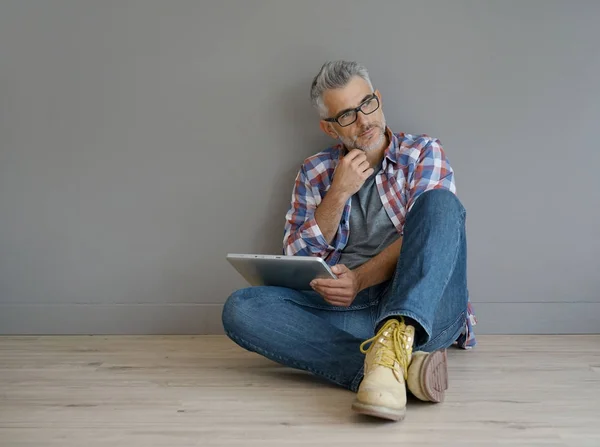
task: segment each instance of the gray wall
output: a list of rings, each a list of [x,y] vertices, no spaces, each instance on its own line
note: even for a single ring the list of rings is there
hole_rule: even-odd
[[[382,94],[388,123],[396,131],[428,134],[440,138],[456,171],[459,194],[468,211],[470,292],[479,318],[478,332],[600,332],[600,205],[598,128],[600,121],[600,2],[591,1],[370,1],[163,1],[1,0],[0,7],[0,333],[220,333],[220,308],[231,291],[246,284],[224,259],[227,251],[278,253],[293,180],[302,159],[332,143],[321,132],[308,100],[309,82],[325,59],[349,58],[365,62]]]

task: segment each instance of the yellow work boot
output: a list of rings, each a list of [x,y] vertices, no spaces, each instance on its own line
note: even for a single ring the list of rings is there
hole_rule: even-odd
[[[423,401],[437,402],[443,402],[448,385],[447,356],[445,349],[429,353],[420,351],[413,353],[411,362],[408,369],[407,387],[412,394],[417,398]]]
[[[406,378],[407,378],[415,332],[414,327],[405,325],[403,320],[389,319],[375,336],[360,345],[361,352],[366,353],[364,367],[364,376],[351,409],[360,413],[397,421],[404,418],[406,410]],[[364,347],[371,343],[367,351]]]

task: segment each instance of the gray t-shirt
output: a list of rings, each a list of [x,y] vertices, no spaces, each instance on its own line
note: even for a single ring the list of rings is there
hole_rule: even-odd
[[[343,251],[339,262],[351,269],[358,267],[382,251],[393,242],[397,240],[400,236],[384,208],[377,189],[376,180],[376,173],[380,170],[381,164],[366,181],[358,192],[351,197],[351,209],[349,225],[350,231],[347,245]]]

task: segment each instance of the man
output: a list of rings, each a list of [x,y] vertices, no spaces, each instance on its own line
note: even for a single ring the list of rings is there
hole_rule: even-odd
[[[295,180],[290,208],[286,216],[283,252],[288,255],[320,256],[327,261],[339,278],[313,280],[313,291],[302,292],[278,287],[250,287],[233,293],[226,302],[223,313],[224,328],[229,337],[241,346],[284,365],[309,371],[357,393],[352,407],[355,411],[386,419],[401,420],[405,414],[407,388],[418,400],[442,402],[447,385],[446,348],[454,344],[466,349],[475,345],[472,326],[475,322],[468,298],[466,271],[465,211],[455,194],[454,173],[438,140],[423,135],[395,134],[386,126],[380,91],[374,90],[366,68],[356,62],[336,61],[325,64],[314,79],[311,89],[311,98],[321,117],[320,128],[341,143],[306,159]]]

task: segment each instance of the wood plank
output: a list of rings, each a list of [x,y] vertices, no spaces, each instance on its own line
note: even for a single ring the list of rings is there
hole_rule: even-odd
[[[354,395],[303,372],[284,367],[241,349],[223,336],[104,336],[0,337],[0,446],[75,446],[88,445],[165,446],[193,445],[212,446],[341,445],[348,446],[416,444],[426,446],[477,446],[501,445],[600,446],[600,336],[581,336],[481,336],[479,346],[472,351],[449,350],[450,386],[445,403],[434,405],[410,400],[407,418],[401,423],[387,423],[353,414],[349,408]]]

